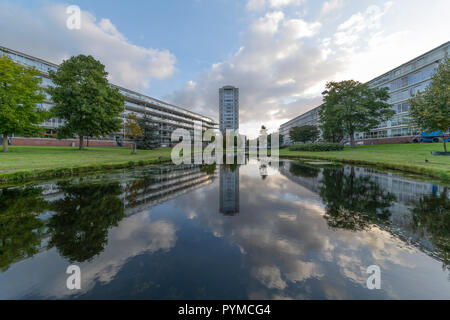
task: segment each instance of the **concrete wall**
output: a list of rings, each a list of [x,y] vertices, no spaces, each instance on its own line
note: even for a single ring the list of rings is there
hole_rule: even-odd
[[[77,148],[79,145],[79,139],[65,139],[61,140],[55,139],[33,138],[19,138],[13,137],[15,138],[10,138],[12,146],[63,146],[68,147],[72,146],[72,143],[74,143]],[[111,140],[89,140],[89,147],[117,147],[116,142]],[[131,147],[131,142],[122,142],[124,147]],[[85,138],[84,145],[85,147],[88,143]]]

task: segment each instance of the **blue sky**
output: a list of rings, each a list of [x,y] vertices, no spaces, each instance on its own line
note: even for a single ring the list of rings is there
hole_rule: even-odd
[[[241,88],[241,131],[250,136],[256,135],[262,123],[273,132],[282,123],[320,104],[325,81],[351,79],[367,81],[445,42],[450,40],[450,26],[448,16],[450,0],[433,0],[432,5],[427,0],[329,0],[325,1],[309,0],[134,0],[123,1],[89,0],[59,1],[55,0],[0,0],[0,44],[57,63],[75,54],[92,54],[106,65],[112,82],[185,107],[217,119],[219,87],[230,84]],[[65,26],[67,16],[65,9],[70,5],[78,5],[82,11],[82,29],[69,31]]]

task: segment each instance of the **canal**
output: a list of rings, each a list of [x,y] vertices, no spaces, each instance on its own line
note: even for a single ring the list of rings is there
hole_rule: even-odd
[[[450,193],[445,185],[372,169],[315,162],[282,161],[276,169],[253,160],[242,166],[199,166],[191,165],[150,167],[32,184],[0,189],[0,299],[450,299]],[[81,290],[69,290],[66,285],[69,265],[78,265],[81,272]],[[379,266],[380,289],[368,290],[369,266]]]

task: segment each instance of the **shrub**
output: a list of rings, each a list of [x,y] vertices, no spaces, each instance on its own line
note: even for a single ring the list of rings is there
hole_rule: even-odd
[[[312,152],[331,151],[341,151],[344,149],[344,145],[342,145],[338,143],[310,143],[308,144],[294,145],[289,147],[290,152],[291,151],[308,151]]]

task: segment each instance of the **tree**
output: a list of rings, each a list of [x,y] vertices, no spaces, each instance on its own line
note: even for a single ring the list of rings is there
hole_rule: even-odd
[[[304,125],[306,126],[295,127],[290,130],[290,137],[292,141],[297,142],[301,142],[305,143],[310,141],[314,141],[318,139],[320,132],[316,126]]]
[[[345,135],[343,125],[337,117],[337,112],[333,109],[326,109],[320,108],[319,113],[322,120],[326,119],[327,121],[322,122],[321,126],[322,134],[322,138],[326,141],[336,143],[340,143],[343,139]]]
[[[447,132],[450,127],[450,60],[447,54],[443,61],[438,67],[435,74],[432,78],[431,84],[422,92],[419,91],[417,95],[410,99],[410,116],[411,124],[425,131],[438,131]],[[447,150],[446,141],[444,136],[443,143],[445,153]]]
[[[42,90],[39,86],[42,80],[39,76],[39,72],[34,68],[28,68],[16,63],[6,56],[0,56],[0,132],[3,138],[3,152],[8,152],[8,135],[13,133],[17,134],[30,135],[37,134],[40,130],[39,125],[49,117],[49,113],[37,106],[44,101],[45,97]]]
[[[344,134],[349,135],[353,149],[355,146],[355,140],[354,136],[356,132],[367,132],[374,128],[382,122],[391,118],[395,113],[387,102],[389,96],[387,88],[371,88],[367,85],[353,80],[338,82],[330,82],[326,84],[326,89],[323,93],[325,101],[321,109],[320,116],[320,121],[323,129],[339,134],[341,129]]]
[[[107,135],[115,131],[119,131],[122,123],[119,117],[124,109],[124,97],[119,93],[118,89],[113,89],[109,84],[107,78],[108,73],[105,71],[105,67],[91,56],[79,55],[63,62],[57,72],[49,71],[49,77],[56,86],[48,88],[48,93],[50,94],[55,105],[52,110],[55,116],[65,120],[65,124],[58,129],[58,138],[77,136],[79,137],[80,150],[83,149],[84,136],[102,136]]]
[[[144,137],[144,132],[140,126],[139,127],[138,119],[135,113],[129,113],[126,119],[125,126],[125,133],[126,137],[134,141],[133,144],[132,149],[132,153],[135,154],[136,152],[136,139]]]
[[[160,146],[159,137],[158,135],[159,129],[158,125],[150,121],[147,115],[144,115],[144,117],[138,120],[138,124],[141,129],[143,133],[142,137],[137,139],[137,148],[142,149],[152,149],[156,148]]]
[[[144,136],[144,131],[140,126],[138,120],[138,119],[135,113],[131,113],[127,116],[125,124],[125,133],[127,138],[134,140],[136,139]]]

